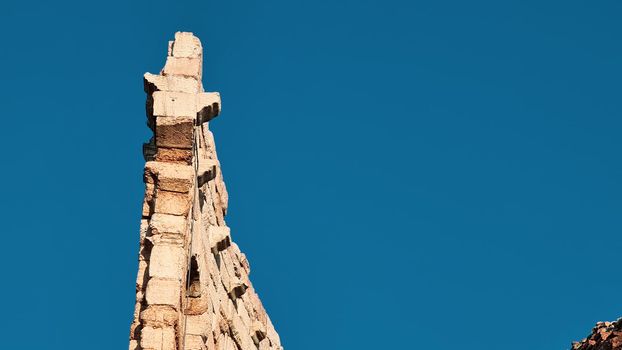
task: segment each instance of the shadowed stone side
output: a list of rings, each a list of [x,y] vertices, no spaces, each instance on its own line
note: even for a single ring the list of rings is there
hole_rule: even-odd
[[[134,317],[130,329],[130,350],[255,350],[282,349],[278,335],[249,279],[250,269],[248,260],[231,238],[231,233],[224,220],[227,211],[228,197],[217,155],[213,136],[209,129],[209,121],[217,116],[222,109],[219,93],[205,92],[202,85],[203,52],[200,40],[191,33],[177,32],[174,41],[169,42],[168,55],[164,68],[159,75],[145,73],[144,85],[147,96],[147,124],[155,135],[142,147],[146,162],[144,173],[145,192],[140,233],[140,246]]]

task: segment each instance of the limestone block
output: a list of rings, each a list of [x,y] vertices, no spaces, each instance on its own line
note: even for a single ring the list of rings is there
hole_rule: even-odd
[[[164,233],[162,234],[155,235],[148,237],[148,241],[151,243],[151,248],[155,245],[167,245],[174,246],[183,247],[185,243],[185,237],[177,234]]]
[[[176,310],[169,306],[163,305],[152,305],[143,310],[140,314],[140,320],[146,325],[152,327],[160,328],[170,326],[174,326],[178,323],[179,314]]]
[[[249,314],[243,302],[240,302],[240,300],[236,300],[236,306],[237,304],[236,311],[237,315],[238,315],[244,324],[247,328],[251,329],[252,325],[253,324]]]
[[[207,92],[196,95],[198,99],[197,104],[197,124],[202,124],[208,122],[217,116],[218,116],[221,110],[221,101],[219,93],[215,92]]]
[[[154,277],[166,279],[171,279],[182,280],[184,274],[186,262],[186,252],[184,248],[180,246],[175,245],[155,244],[152,250],[149,267],[149,277],[153,278]]]
[[[234,340],[227,334],[225,333],[220,333],[216,339],[216,349],[219,350],[237,350]]]
[[[192,164],[192,158],[193,154],[191,149],[187,149],[169,148],[159,147],[155,155],[155,160],[161,162],[169,162],[179,164]]]
[[[156,278],[151,278],[147,284],[146,295],[147,305],[169,305],[179,310],[180,301],[181,281],[173,280],[167,280]]]
[[[158,328],[150,327],[144,327],[141,334],[140,345],[143,350],[176,350],[176,342],[175,331],[173,327]]]
[[[204,350],[207,348],[206,347],[203,341],[203,337],[199,335],[186,335],[185,338],[184,350]]]
[[[197,94],[184,93],[180,92],[162,91],[157,91],[153,93],[153,115],[160,117],[182,117],[195,118],[198,110],[197,107]]]
[[[194,170],[192,166],[188,165],[173,164],[165,162],[150,161],[145,164],[144,182],[149,183],[154,183],[158,189],[175,192],[189,192],[194,183],[193,177],[194,175]]]
[[[240,298],[246,291],[248,289],[248,285],[244,282],[238,279],[233,279],[229,281],[233,282],[228,286],[229,287],[225,286],[228,291],[231,298],[234,299]]]
[[[190,194],[186,193],[181,193],[165,191],[157,190],[155,198],[155,207],[154,209],[155,213],[159,213],[177,215],[185,215],[188,213],[191,203],[192,198]]]
[[[221,317],[221,319],[223,319],[228,322],[233,318],[236,312],[235,307],[235,306],[230,298],[229,299],[226,295],[220,297],[220,302],[218,308],[218,313]],[[228,328],[228,324],[227,322],[227,326]]]
[[[216,177],[218,163],[216,161],[209,159],[201,159],[198,165],[197,178],[198,182],[198,186],[202,186]]]
[[[130,340],[129,346],[129,350],[141,350],[139,344],[138,340]]]
[[[171,50],[169,55],[176,57],[197,58],[202,57],[202,46],[200,40],[190,32],[177,32],[175,35],[175,39],[171,46]]]
[[[260,322],[256,320],[254,322],[253,320],[251,327],[250,326],[251,332],[251,337],[256,345],[258,345],[265,339],[266,339],[267,334],[266,330],[266,326]]]
[[[263,339],[259,344],[258,349],[261,350],[270,350],[270,343],[268,339]]]
[[[207,226],[207,235],[211,250],[216,251],[222,251],[229,247],[231,243],[230,232],[230,228],[226,226]]]
[[[234,281],[231,276],[221,263],[220,276],[222,286],[225,291],[226,294],[228,294],[235,284]]]
[[[162,71],[163,75],[168,76],[175,75],[180,76],[193,77],[200,81],[202,74],[202,60],[199,58],[194,58],[178,57],[168,56],[165,65]],[[173,45],[173,52],[174,50],[174,44]]]
[[[214,341],[215,341],[214,337],[210,334],[211,335],[207,338],[206,343],[207,350],[216,350],[216,345]]]
[[[220,105],[221,101],[219,93],[215,92],[188,93],[169,91],[155,91],[152,96],[152,115],[160,117],[181,117],[196,118],[199,114],[202,119],[201,123],[208,121],[217,115],[220,110]]]
[[[154,213],[150,221],[149,225],[152,235],[156,235],[163,234],[167,233],[177,235],[184,235],[187,230],[188,226],[188,222],[186,218],[182,216],[159,213]]]
[[[194,119],[191,117],[156,117],[156,129],[155,131],[156,143],[158,147],[172,148],[191,149],[193,145],[193,135]],[[156,161],[157,159],[157,153],[156,155]]]
[[[199,315],[204,313],[208,311],[209,305],[209,298],[206,296],[199,297],[192,297],[188,298],[188,303],[186,309],[184,310],[185,314],[190,315]]]
[[[145,72],[144,79],[145,93],[151,94],[156,91],[164,91],[181,92],[195,94],[200,92],[200,85],[196,78],[192,77],[174,76],[169,76],[157,75]]]
[[[186,315],[186,334],[203,335],[211,333],[211,328],[212,320],[215,316],[211,312],[207,312],[199,315]]]
[[[222,262],[221,266],[221,270],[225,267],[231,277],[239,277],[237,278],[244,277],[241,273],[241,268],[238,262],[234,257],[230,249],[226,249],[221,252]]]
[[[241,349],[254,349],[255,345],[250,335],[250,331],[243,323],[238,315],[236,313],[230,321],[230,328],[232,337]]]
[[[219,307],[221,303],[218,295],[218,291],[215,286],[211,283],[206,286],[207,294],[207,298],[209,299],[209,303],[211,307],[211,311],[215,313],[219,313]],[[216,320],[211,320],[214,321]]]

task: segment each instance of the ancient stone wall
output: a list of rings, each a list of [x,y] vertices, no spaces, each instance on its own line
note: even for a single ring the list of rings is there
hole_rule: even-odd
[[[245,256],[231,239],[230,231],[225,222],[228,198],[212,134],[209,129],[209,121],[220,113],[221,101],[218,92],[204,92],[202,84],[203,51],[199,39],[191,33],[178,32],[169,44],[166,64],[159,75],[145,74],[144,81],[147,98],[147,121],[155,136],[142,148],[146,160],[144,179],[146,187],[141,221],[138,277],[136,283],[136,305],[130,331],[130,350],[185,350],[212,349],[227,350],[282,349],[279,338],[249,279],[250,267]]]
[[[572,346],[572,350],[622,350],[622,318],[614,322],[598,322],[586,339],[577,342],[573,342]]]

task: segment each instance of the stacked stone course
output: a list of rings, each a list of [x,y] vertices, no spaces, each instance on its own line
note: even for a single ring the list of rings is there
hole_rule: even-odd
[[[167,61],[160,75],[146,73],[144,77],[148,125],[154,131],[154,137],[142,147],[146,162],[144,174],[145,192],[140,233],[139,265],[136,286],[136,305],[130,331],[130,350],[253,350],[282,349],[278,335],[249,279],[250,267],[245,256],[231,239],[230,232],[224,220],[227,210],[228,197],[216,151],[213,136],[208,127],[209,121],[220,113],[221,103],[219,94],[215,92],[204,92],[202,84],[203,51],[199,39],[191,33],[178,32],[169,44]]]

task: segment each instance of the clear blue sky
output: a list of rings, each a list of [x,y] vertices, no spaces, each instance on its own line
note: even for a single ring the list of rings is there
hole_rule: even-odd
[[[0,15],[2,138],[0,217],[3,317],[0,321],[3,349],[125,349],[133,306],[139,224],[143,191],[141,143],[150,137],[145,123],[142,73],[159,71],[165,60],[167,43],[178,29],[197,33],[206,49],[204,86],[223,95],[223,113],[212,125],[230,194],[229,222],[234,238],[251,259],[252,279],[287,349],[399,349],[540,350],[566,349],[572,340],[584,337],[596,321],[622,317],[620,258],[622,250],[622,45],[622,3],[616,1],[404,1],[391,0],[239,1],[107,1],[4,1]]]

